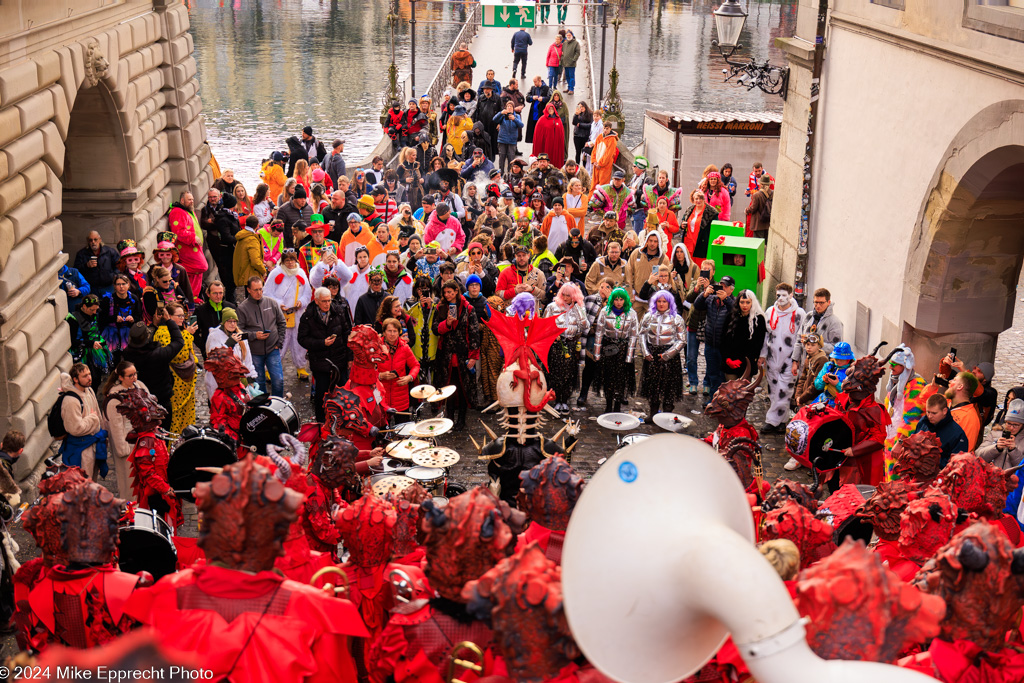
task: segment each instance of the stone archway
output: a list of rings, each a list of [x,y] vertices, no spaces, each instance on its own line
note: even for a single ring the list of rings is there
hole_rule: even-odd
[[[903,328],[897,336],[914,347],[921,368],[933,368],[938,358],[953,348],[970,364],[994,359],[996,337],[1012,324],[1016,287],[1024,258],[1024,101],[1007,101],[988,107],[973,118],[953,140],[935,177],[930,195],[925,199],[908,258],[902,301]]]

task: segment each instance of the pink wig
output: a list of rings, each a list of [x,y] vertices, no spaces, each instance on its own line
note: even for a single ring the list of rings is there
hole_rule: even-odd
[[[557,295],[557,299],[561,305],[563,295],[567,293],[571,296],[573,303],[583,306],[584,304],[584,298],[579,286],[571,282],[563,285],[559,290]]]

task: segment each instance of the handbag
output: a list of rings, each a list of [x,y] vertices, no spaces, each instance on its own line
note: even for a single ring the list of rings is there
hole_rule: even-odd
[[[621,343],[617,341],[614,341],[603,347],[601,352],[602,358],[615,358],[621,353]]]

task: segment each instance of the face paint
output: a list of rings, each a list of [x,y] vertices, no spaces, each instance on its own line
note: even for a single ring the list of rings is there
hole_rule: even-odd
[[[781,307],[785,308],[789,303],[790,299],[790,295],[787,291],[783,290],[776,291],[777,297],[776,304]]]

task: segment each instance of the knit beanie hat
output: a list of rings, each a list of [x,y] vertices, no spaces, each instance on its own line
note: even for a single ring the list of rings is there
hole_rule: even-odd
[[[237,312],[232,308],[225,306],[222,311],[221,316],[221,320],[222,324],[228,321],[232,320],[238,322],[238,317]]]
[[[357,203],[358,208],[363,209],[367,211],[374,211],[374,201],[372,197],[367,194],[363,194],[359,199]]]

